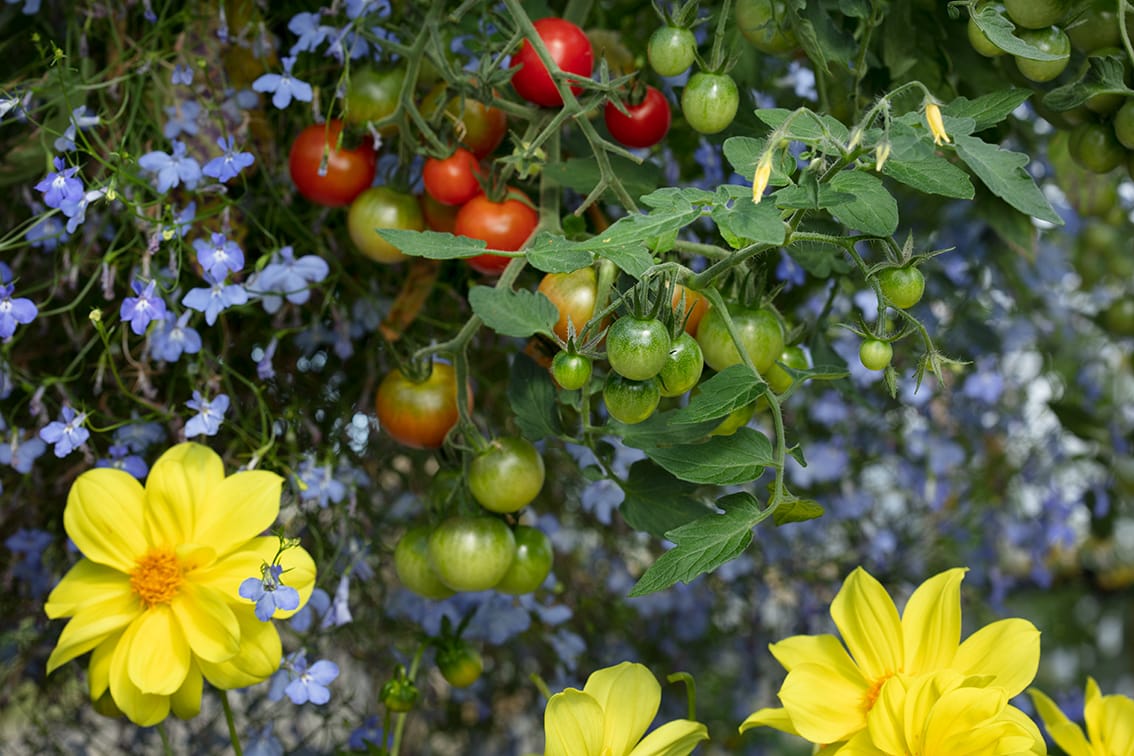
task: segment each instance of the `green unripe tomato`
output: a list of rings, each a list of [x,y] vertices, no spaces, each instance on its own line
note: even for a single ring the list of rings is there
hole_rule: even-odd
[[[704,362],[702,351],[696,340],[683,330],[672,343],[667,360],[658,376],[662,397],[675,397],[684,394],[698,384],[702,373]]]
[[[710,73],[699,71],[691,76],[681,95],[681,104],[682,112],[686,120],[693,129],[702,134],[715,134],[727,128],[733,121],[739,106],[739,91],[734,79],[727,73]]]
[[[1064,0],[1004,0],[1005,9],[1009,18],[1019,26],[1029,29],[1039,29],[1057,24],[1061,20],[1068,10],[1068,3]]]
[[[462,641],[454,645],[442,649],[438,655],[437,660],[438,667],[446,681],[455,687],[462,688],[468,687],[479,679],[483,671],[483,660],[480,653]]]
[[[882,293],[894,306],[900,309],[908,309],[918,303],[924,294],[925,284],[925,278],[921,271],[912,265],[907,265],[902,267],[885,269],[879,272],[877,276]]]
[[[984,32],[976,23],[971,15],[967,25],[967,34],[970,44],[977,53],[985,57],[997,57],[1005,54],[1005,51],[992,42]]]
[[[515,555],[515,543],[512,531],[503,520],[488,516],[470,517],[455,515],[440,523],[429,535],[428,553],[435,572],[444,584],[453,590],[474,592],[493,588],[505,575]]]
[[[782,0],[738,0],[735,7],[735,14],[737,25],[745,39],[754,47],[762,52],[775,55],[791,52],[799,46],[797,38],[787,19],[787,4]]]
[[[516,552],[511,566],[499,583],[495,586],[495,590],[512,595],[520,595],[532,593],[541,586],[550,573],[553,562],[553,551],[551,541],[545,533],[537,528],[521,525],[514,529]]]
[[[587,385],[592,374],[593,366],[591,360],[581,355],[560,351],[552,360],[551,371],[554,379],[563,389],[571,391],[580,389]]]
[[[637,381],[644,381],[657,376],[667,361],[671,343],[669,332],[663,323],[655,318],[641,318],[633,316],[618,318],[608,329],[606,337],[606,355],[612,369],[624,377]]]
[[[764,372],[763,376],[769,387],[777,394],[781,394],[788,390],[794,382],[794,378],[776,362],[768,370]],[[785,348],[778,361],[789,367],[802,370],[809,367],[807,356],[802,347],[793,345]]]
[[[742,346],[758,372],[763,376],[784,350],[784,330],[778,315],[768,308],[751,309],[732,305],[728,311]],[[705,363],[718,372],[742,361],[739,353],[726,327],[723,316],[716,307],[710,308],[699,324],[696,336],[704,355]]]
[[[1134,150],[1134,98],[1127,98],[1115,115],[1112,125],[1118,142],[1128,150]]]
[[[886,369],[891,363],[893,355],[893,349],[890,343],[876,339],[866,339],[861,343],[859,354],[862,365],[868,370],[879,371]]]
[[[443,599],[454,595],[454,591],[443,583],[434,571],[428,555],[428,542],[430,531],[426,525],[412,527],[400,538],[395,548],[394,561],[397,576],[404,586],[415,593],[429,599]]]
[[[603,397],[607,411],[611,418],[628,425],[640,423],[652,416],[660,401],[661,395],[659,381],[655,378],[642,381],[630,380],[612,371],[608,375],[603,388]]]
[[[522,437],[501,437],[493,440],[488,448],[476,456],[470,464],[468,474],[468,485],[473,496],[484,508],[497,513],[513,513],[528,505],[541,491],[545,478],[545,466],[541,456],[532,443]]]
[[[1086,123],[1078,126],[1071,132],[1068,144],[1069,153],[1076,163],[1086,170],[1101,174],[1107,173],[1120,165],[1126,157],[1126,152],[1110,125],[1098,123]]]
[[[650,64],[659,75],[669,77],[678,75],[686,71],[695,61],[696,40],[692,30],[669,26],[663,26],[654,31],[648,42],[647,54]]]
[[[746,426],[755,414],[758,402],[754,402],[734,410],[720,422],[718,426],[708,433],[709,436],[727,436],[732,435],[742,427]]]
[[[1065,32],[1057,27],[1052,26],[1047,28],[1022,30],[1016,33],[1019,38],[1047,53],[1060,56],[1057,60],[1040,61],[1014,56],[1016,64],[1022,75],[1034,82],[1046,82],[1057,78],[1067,67],[1070,61],[1071,43]]]

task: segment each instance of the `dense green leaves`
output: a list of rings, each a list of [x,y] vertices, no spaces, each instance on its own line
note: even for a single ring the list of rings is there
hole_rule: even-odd
[[[526,355],[517,354],[513,360],[509,377],[507,394],[517,425],[525,437],[533,441],[560,434],[562,429],[556,409],[555,398],[556,390],[547,371],[540,367]]]
[[[645,450],[649,458],[678,478],[695,483],[722,485],[730,485],[747,483],[759,477],[766,466],[773,463],[772,446],[767,437],[752,428],[742,427],[731,435],[710,437],[707,441]]]
[[[675,478],[647,460],[640,460],[631,466],[626,480],[620,483],[624,496],[620,509],[621,516],[634,529],[662,538],[670,531],[705,515],[708,511],[705,505],[694,497],[696,485]]]
[[[975,8],[971,14],[976,24],[992,43],[1007,53],[1031,60],[1044,61],[1058,60],[1060,56],[1045,52],[1027,43],[1014,35],[1015,25],[1004,14],[1002,8],[997,8],[995,3],[986,3]]]
[[[538,333],[551,335],[559,314],[554,304],[541,293],[523,290],[517,291],[495,287],[475,286],[469,290],[468,299],[471,307],[489,328],[503,335],[515,337],[526,337]]]
[[[673,424],[688,424],[718,419],[726,416],[735,410],[748,405],[755,401],[766,392],[767,386],[751,369],[743,364],[736,364],[725,369],[700,385],[698,394],[691,399],[687,407],[680,412],[673,420]]]
[[[830,208],[831,215],[847,226],[867,234],[878,236],[890,236],[897,230],[899,220],[897,202],[876,176],[860,171],[845,171],[838,174],[831,180],[830,185],[835,190],[853,196],[851,200],[840,203]]]

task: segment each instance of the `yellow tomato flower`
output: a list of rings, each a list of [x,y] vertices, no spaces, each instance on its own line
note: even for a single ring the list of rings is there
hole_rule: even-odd
[[[657,713],[660,704],[661,688],[653,674],[642,664],[623,662],[591,674],[582,690],[569,688],[551,697],[545,710],[545,756],[688,756],[699,742],[708,739],[707,727],[702,723],[683,719],[669,722],[642,738]]]
[[[269,471],[244,471],[226,477],[221,457],[203,445],[184,443],[167,450],[155,463],[144,486],[124,471],[105,467],[84,472],[72,485],[64,513],[64,528],[83,556],[52,591],[44,608],[50,619],[70,617],[47,664],[48,673],[90,650],[90,695],[100,712],[123,713],[139,726],[155,725],[172,712],[185,719],[200,711],[203,679],[219,689],[241,688],[264,680],[278,669],[283,649],[274,623],[257,620],[253,603],[237,595],[242,580],[260,575],[262,565],[276,558],[280,539],[260,536],[278,517],[282,479]],[[301,608],[314,589],[315,567],[310,555],[299,546],[282,551],[283,583],[299,591]],[[276,611],[275,618],[285,618],[295,612]]]
[[[1098,685],[1093,678],[1088,678],[1085,695],[1084,715],[1087,731],[1085,735],[1082,729],[1068,718],[1048,696],[1035,689],[1029,691],[1038,712],[1048,732],[1057,745],[1070,756],[1129,756],[1134,753],[1134,699],[1119,695],[1102,696]]]
[[[936,145],[951,142],[950,138],[945,130],[941,112],[939,106],[933,102],[927,102],[925,105],[925,118]]]
[[[1029,756],[1046,754],[1046,745],[1037,727],[1023,712],[1008,704],[1008,696],[1001,687],[985,687],[981,678],[967,678],[952,669],[914,677],[897,675],[888,679],[882,687],[877,703],[868,714],[868,727],[858,732],[850,741],[832,752],[843,756]]]
[[[753,188],[753,204],[759,204],[769,183],[773,166],[773,154],[771,149],[767,149],[762,155],[755,170]]]
[[[847,741],[867,726],[867,719],[886,681],[898,674],[914,676],[952,669],[964,675],[984,677],[983,687],[1001,687],[1009,698],[1023,691],[1034,677],[1040,660],[1039,631],[1025,619],[1005,619],[986,626],[961,643],[960,585],[966,569],[957,568],[942,572],[923,583],[910,597],[902,616],[880,583],[860,567],[850,574],[831,604],[831,615],[843,641],[833,635],[793,636],[770,646],[771,652],[788,672],[778,695],[784,707],[757,710],[740,725],[740,731],[763,725],[800,736],[818,745]]]

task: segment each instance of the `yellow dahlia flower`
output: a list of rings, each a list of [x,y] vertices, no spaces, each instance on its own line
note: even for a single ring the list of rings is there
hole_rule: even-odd
[[[763,709],[751,714],[740,727],[741,733],[755,726],[766,726],[797,735],[819,745],[845,742],[867,726],[867,719],[886,681],[898,674],[912,676],[929,674],[941,670],[954,670],[967,677],[983,677],[981,687],[1000,687],[1009,698],[1023,691],[1035,676],[1040,654],[1039,631],[1025,619],[1005,619],[986,626],[961,643],[960,584],[966,570],[958,568],[939,573],[922,584],[911,596],[901,616],[881,584],[860,567],[850,574],[831,604],[831,615],[843,641],[833,635],[795,636],[771,645],[771,652],[788,672],[778,695],[784,707]]]
[[[48,673],[90,650],[89,692],[100,711],[122,712],[139,726],[160,723],[170,711],[185,719],[200,711],[203,679],[219,689],[240,688],[262,681],[278,669],[283,649],[274,623],[257,620],[254,603],[237,594],[242,581],[262,574],[262,566],[276,560],[280,539],[260,536],[278,517],[282,479],[269,471],[244,471],[226,477],[220,456],[204,446],[187,442],[169,449],[155,463],[144,486],[124,471],[105,467],[84,472],[72,485],[64,513],[64,527],[83,557],[51,592],[44,609],[50,618],[70,617],[47,664]],[[312,592],[316,569],[309,554],[297,545],[278,554],[283,583],[298,590],[301,608]],[[295,613],[278,611],[273,615],[281,619]]]
[[[1066,716],[1048,696],[1033,688],[1029,692],[1049,734],[1058,746],[1070,756],[1129,756],[1134,753],[1134,699],[1119,695],[1102,696],[1098,685],[1093,678],[1088,678],[1085,695],[1084,715],[1086,733]]]
[[[683,719],[669,722],[643,737],[656,715],[660,704],[661,688],[653,674],[642,664],[623,662],[615,666],[599,670],[590,675],[582,691],[569,688],[551,697],[545,710],[545,756],[688,756],[699,742],[708,739],[707,727],[701,723]]]

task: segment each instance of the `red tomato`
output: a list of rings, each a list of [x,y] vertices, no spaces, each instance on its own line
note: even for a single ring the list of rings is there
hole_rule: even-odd
[[[494,202],[484,195],[477,196],[462,206],[457,215],[453,234],[485,240],[489,249],[504,251],[518,251],[537,226],[539,218],[537,211],[516,196],[524,196],[515,190],[511,190],[508,197],[501,202]],[[486,253],[466,260],[474,270],[486,275],[498,275],[508,264],[510,257]]]
[[[454,229],[455,219],[459,208],[455,206],[444,205],[426,193],[419,196],[419,200],[426,226],[430,230],[452,233]]]
[[[444,159],[430,158],[425,161],[423,172],[423,179],[426,192],[436,200],[447,205],[463,205],[483,191],[478,179],[481,173],[479,164],[473,153],[463,148],[457,148],[451,156]]]
[[[590,42],[583,31],[573,23],[559,18],[544,18],[534,22],[534,27],[553,60],[561,71],[589,78],[593,69],[593,52]],[[512,78],[512,85],[519,95],[530,102],[543,106],[559,106],[563,104],[561,95],[549,73],[529,41],[525,40],[511,62],[513,68],[520,66]],[[580,88],[572,85],[572,92],[579,93]]]
[[[662,140],[668,131],[671,123],[671,109],[663,94],[656,88],[648,85],[645,96],[638,105],[625,104],[629,115],[625,115],[619,111],[613,102],[608,102],[604,109],[604,117],[607,127],[614,139],[626,146],[636,148],[644,148],[653,146]]]
[[[290,175],[299,192],[310,201],[332,207],[348,205],[373,182],[376,170],[376,153],[368,136],[356,149],[336,148],[344,125],[338,120],[332,120],[323,125],[312,125],[303,130],[292,145],[289,158]],[[325,170],[321,171],[325,154],[326,158]]]
[[[415,448],[432,449],[440,447],[449,431],[457,424],[459,417],[457,405],[457,382],[454,368],[447,363],[435,362],[428,378],[420,382],[414,382],[398,369],[393,370],[385,376],[376,393],[376,410],[381,428],[399,443]],[[469,397],[471,405],[472,395],[470,390]]]

